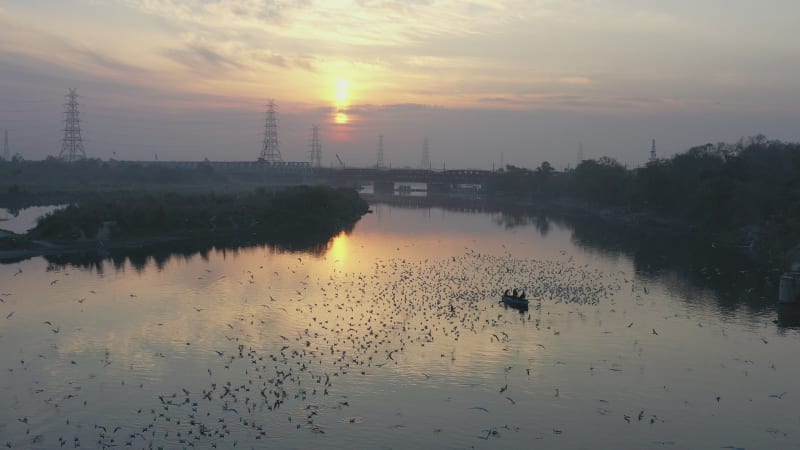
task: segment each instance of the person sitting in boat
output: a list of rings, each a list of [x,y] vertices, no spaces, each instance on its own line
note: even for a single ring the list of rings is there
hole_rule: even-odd
[[[509,295],[509,291],[507,288],[504,292],[504,296],[509,296],[510,294]]]
[[[522,291],[519,297],[521,299],[525,299],[526,294],[524,293],[526,292]]]
[[[517,289],[513,289],[512,297],[514,298],[518,298],[518,293]]]

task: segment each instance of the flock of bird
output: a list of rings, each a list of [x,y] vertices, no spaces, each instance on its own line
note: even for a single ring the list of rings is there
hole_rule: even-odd
[[[507,332],[508,325],[525,322],[538,329],[547,327],[542,318],[553,305],[566,304],[580,311],[613,299],[626,287],[634,288],[631,280],[569,261],[522,259],[504,255],[490,255],[468,250],[462,255],[436,259],[377,258],[367,271],[334,270],[324,275],[309,275],[289,292],[274,293],[255,268],[242,273],[240,283],[261,287],[257,309],[230,321],[204,359],[208,364],[201,380],[195,374],[185,386],[178,380],[161,381],[163,392],[148,399],[138,399],[146,405],[128,413],[123,420],[84,413],[79,420],[60,413],[76,406],[90,409],[85,392],[93,388],[91,377],[76,390],[59,398],[45,398],[47,387],[32,383],[26,387],[54,411],[52,418],[62,422],[59,427],[45,425],[25,415],[0,426],[0,444],[10,448],[212,448],[259,447],[288,429],[320,436],[330,432],[332,424],[319,419],[330,411],[342,412],[354,406],[352,397],[341,389],[365,377],[380,376],[421,351],[435,347],[441,361],[453,364],[458,357],[459,340],[487,336],[490,345],[507,346],[511,338]],[[524,289],[532,300],[530,311],[507,310],[498,305],[499,293],[508,288]],[[505,384],[494,388],[508,409],[518,404],[509,391],[512,370],[530,378],[531,367],[502,367]],[[474,437],[489,440],[520,429],[515,425],[503,424],[475,430]],[[299,325],[289,332],[271,329],[274,319],[291,314]],[[29,359],[37,355],[21,355],[19,363],[7,369],[6,375],[24,379]],[[621,415],[625,422],[657,423],[661,418],[641,412]],[[67,333],[53,318],[39,323],[49,336]],[[104,370],[115,362],[108,350],[94,370]],[[348,416],[342,426],[363,423],[364,417]],[[468,410],[488,414],[490,409],[477,404]],[[298,271],[304,264],[300,257],[288,270]],[[207,308],[193,307],[200,321]],[[0,293],[2,301],[23,293]],[[4,386],[0,398],[14,397]],[[13,320],[15,311],[8,311],[5,320]],[[552,435],[561,435],[564,430],[553,428]],[[137,301],[137,294],[129,294],[130,301]],[[556,386],[553,397],[561,396]],[[780,400],[786,393],[775,394]]]

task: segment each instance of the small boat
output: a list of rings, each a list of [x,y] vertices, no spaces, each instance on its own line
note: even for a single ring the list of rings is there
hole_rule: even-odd
[[[502,295],[502,301],[507,304],[514,306],[528,306],[529,302],[527,298],[522,298],[516,297],[509,295]]]

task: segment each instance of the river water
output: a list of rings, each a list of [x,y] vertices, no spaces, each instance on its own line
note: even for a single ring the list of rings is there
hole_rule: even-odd
[[[592,221],[469,205],[436,205],[410,201],[376,205],[353,229],[334,238],[326,247],[302,252],[260,247],[183,252],[157,257],[70,260],[37,258],[0,265],[0,410],[0,443],[12,448],[108,448],[117,446],[139,448],[512,448],[595,449],[800,448],[800,359],[800,331],[794,310],[775,307],[775,276],[711,244],[617,229]],[[503,289],[524,289],[532,300],[527,312],[498,304]]]

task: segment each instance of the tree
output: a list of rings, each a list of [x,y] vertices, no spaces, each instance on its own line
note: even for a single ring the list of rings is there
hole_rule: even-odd
[[[573,174],[577,196],[585,200],[605,204],[624,204],[628,199],[626,195],[629,178],[628,171],[615,159],[608,157],[602,157],[597,160],[584,160],[577,166]]]
[[[540,175],[540,176],[547,177],[553,173],[555,169],[552,166],[548,161],[545,161],[541,163],[541,165],[536,169],[536,173]]]

